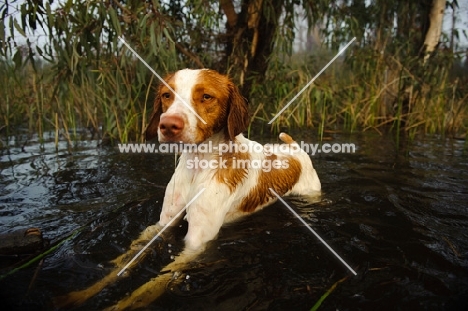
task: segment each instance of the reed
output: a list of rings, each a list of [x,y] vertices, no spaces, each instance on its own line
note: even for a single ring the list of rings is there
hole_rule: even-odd
[[[460,63],[463,56],[453,53],[455,45],[453,37],[447,50],[440,49],[424,64],[420,52],[424,37],[419,28],[419,19],[430,12],[420,11],[421,7],[429,8],[427,3],[391,1],[384,5],[378,1],[370,1],[366,6],[353,2],[317,1],[312,5],[306,1],[302,6],[290,1],[283,2],[283,14],[277,15],[268,1],[259,18],[269,22],[271,27],[259,30],[258,36],[271,38],[270,47],[258,42],[242,29],[226,31],[226,15],[219,2],[189,1],[182,7],[179,1],[70,1],[51,6],[47,1],[27,1],[7,3],[0,8],[5,18],[14,10],[18,15],[2,20],[0,39],[0,130],[10,135],[23,127],[41,137],[45,131],[54,130],[57,140],[66,140],[72,146],[76,140],[92,137],[107,142],[142,141],[147,117],[151,110],[156,80],[149,70],[124,47],[118,38],[122,37],[161,75],[183,68],[209,67],[232,73],[234,81],[244,81],[255,126],[265,126],[322,68],[351,37],[358,38],[345,52],[346,56],[338,59],[280,115],[268,130],[277,132],[286,128],[309,128],[321,138],[327,130],[364,131],[394,130],[396,134],[439,133],[465,137],[468,130],[467,106],[468,80],[466,68]],[[305,50],[293,49],[299,20],[307,22],[308,29],[316,32],[313,42],[321,42]],[[39,27],[47,28],[44,45],[34,45],[28,38]],[[244,66],[255,49],[261,66]],[[230,43],[232,33],[242,34],[243,38]],[[19,37],[27,41],[21,46]],[[452,37],[459,34],[452,28]],[[387,18],[396,15],[397,20]]]
[[[340,59],[323,73],[272,125],[271,130],[277,132],[285,128],[309,128],[321,138],[325,131],[339,129],[351,132],[362,130],[393,130],[413,136],[417,133],[447,133],[462,137],[468,132],[467,77],[463,75],[454,76],[446,63],[431,67],[413,69],[393,57],[386,57],[364,49],[347,59]],[[59,70],[59,64],[36,64],[36,70],[26,61],[20,64],[4,60],[0,62],[0,95],[3,100],[0,105],[1,125],[5,133],[13,134],[18,127],[26,127],[41,137],[45,130],[54,130],[58,140],[63,139],[72,144],[77,140],[83,139],[83,128],[87,136],[113,142],[142,141],[147,116],[151,112],[156,78],[137,60],[126,54],[103,56],[96,65],[78,69],[71,75],[66,67]],[[270,62],[270,66],[263,82],[254,84],[249,95],[254,124],[264,125],[299,92],[332,56],[333,52],[322,51],[312,54],[295,54],[290,57],[278,53]],[[171,69],[157,63],[155,67],[163,74]]]
[[[392,56],[388,57],[364,50],[353,56],[353,60],[339,60],[311,85],[274,123],[274,130],[290,126],[316,128],[318,135],[322,136],[325,129],[339,129],[351,132],[359,130],[393,130],[413,136],[417,133],[445,133],[461,137],[466,134],[468,123],[468,108],[465,104],[467,99],[468,89],[465,82],[462,86],[461,81],[467,81],[467,75],[452,76],[450,68],[458,63],[444,64],[444,59],[435,59],[432,66],[415,66],[411,68]],[[292,55],[290,63],[272,64],[265,83],[254,90],[252,97],[257,98],[263,106],[261,114],[267,119],[272,117],[278,111],[306,84],[319,69],[315,64],[316,56]],[[269,105],[272,98],[280,99]],[[324,58],[329,60],[334,55],[330,54]],[[415,58],[406,62],[419,62]]]

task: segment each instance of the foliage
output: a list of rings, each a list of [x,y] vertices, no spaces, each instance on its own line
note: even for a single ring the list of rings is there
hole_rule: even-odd
[[[467,107],[467,77],[461,54],[454,43],[462,32],[453,28],[451,38],[441,38],[443,47],[426,64],[422,63],[421,56],[430,3],[426,1],[344,0],[326,1],[274,0],[233,2],[239,20],[234,28],[229,26],[225,5],[230,1],[210,2],[197,0],[159,1],[116,0],[60,1],[14,0],[0,5],[0,56],[0,97],[0,128],[11,132],[18,126],[25,126],[41,135],[44,130],[54,129],[70,142],[79,137],[77,129],[86,128],[103,138],[122,141],[141,140],[147,113],[151,108],[157,78],[118,41],[121,35],[161,76],[184,67],[208,67],[229,73],[237,83],[248,85],[242,89],[250,99],[253,119],[258,123],[269,121],[351,38],[356,37],[356,42],[346,52],[346,57],[337,59],[273,124],[273,129],[295,126],[314,127],[320,135],[326,129],[336,128],[354,131],[360,129],[380,129],[388,126],[414,134],[421,131],[431,133],[466,133],[468,128]],[[293,46],[300,23],[306,23],[309,30],[318,29],[320,34],[315,43],[301,49]],[[249,8],[261,2],[258,30],[247,25],[253,15]],[[256,42],[255,36],[266,32],[262,27],[270,28],[271,42]],[[39,43],[29,39],[38,33],[46,34]],[[248,58],[255,44],[259,45],[257,55]],[[458,5],[455,0],[447,4],[455,9]],[[248,15],[241,23],[242,14]]]

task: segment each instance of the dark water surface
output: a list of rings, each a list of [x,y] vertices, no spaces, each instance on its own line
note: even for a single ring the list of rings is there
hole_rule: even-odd
[[[312,157],[322,183],[323,195],[319,203],[307,204],[294,199],[287,200],[313,229],[358,272],[355,277],[279,202],[235,224],[222,229],[217,240],[210,243],[206,252],[180,277],[168,284],[166,294],[149,306],[148,310],[309,310],[332,285],[342,280],[325,300],[319,310],[468,310],[468,159],[465,141],[440,138],[419,138],[412,142],[400,142],[398,147],[392,137],[370,133],[355,135],[334,134],[327,137],[330,143],[354,143],[357,149],[355,154],[319,154]],[[109,261],[123,252],[145,227],[157,222],[166,185],[174,169],[174,156],[147,154],[120,154],[116,148],[100,147],[96,141],[78,143],[71,152],[63,143],[57,153],[53,142],[40,143],[34,139],[25,143],[18,139],[9,141],[11,149],[0,151],[0,234],[23,228],[38,227],[53,245],[81,226],[80,232],[38,263],[0,280],[0,297],[3,310],[52,310],[51,298],[91,285],[111,269]],[[77,310],[99,310],[114,303],[156,275],[161,267],[171,261],[171,257],[183,248],[184,224],[168,240],[156,242],[150,255],[126,278],[110,286]],[[8,272],[14,262],[22,258],[0,258],[1,275]],[[315,142],[303,134],[294,139]]]

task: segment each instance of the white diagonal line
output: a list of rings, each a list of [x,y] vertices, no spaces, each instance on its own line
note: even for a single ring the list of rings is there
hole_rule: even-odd
[[[331,60],[328,63],[320,72],[316,74],[308,84],[304,87],[290,100],[286,106],[282,108],[268,124],[270,124],[282,113],[291,105],[293,101],[297,99],[317,78],[341,55],[351,44],[353,42],[357,39],[356,38],[355,36],[343,49],[339,51],[337,55]]]
[[[191,199],[179,213],[175,216],[158,232],[156,236],[147,243],[127,264],[120,272],[118,272],[117,276],[119,276],[137,259],[149,246],[150,245],[172,224],[172,222],[179,218],[179,217],[186,209],[189,205],[191,205],[206,188],[203,188]]]
[[[268,189],[288,208],[294,216],[296,216],[313,234],[331,251],[348,269],[355,275],[357,275],[357,273],[339,256],[322,238],[304,221],[287,203],[271,188]]]
[[[207,124],[205,120],[197,114],[195,110],[177,93],[173,89],[154,69],[149,66],[145,60],[141,57],[139,55],[120,35],[118,38],[140,61],[144,63],[147,68],[167,87],[170,91],[174,93],[177,98],[182,101],[182,102],[191,112],[195,114],[196,117],[205,124]]]

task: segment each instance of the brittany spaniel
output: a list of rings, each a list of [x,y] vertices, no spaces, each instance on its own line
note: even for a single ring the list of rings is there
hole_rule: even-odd
[[[172,272],[183,269],[184,265],[202,251],[206,243],[216,237],[222,225],[259,210],[275,201],[277,197],[270,189],[280,195],[303,195],[308,196],[320,193],[321,185],[310,158],[289,135],[282,133],[279,137],[285,144],[263,146],[244,137],[242,133],[247,128],[249,121],[247,102],[229,78],[215,71],[206,69],[198,70],[183,69],[168,76],[159,88],[150,120],[146,130],[146,139],[150,140],[157,136],[160,143],[176,143],[189,144],[193,149],[182,151],[175,171],[167,187],[158,224],[148,227],[132,245],[131,250],[114,261],[118,266],[128,262],[138,246],[149,240],[166,225],[172,223],[185,207],[185,219],[188,223],[188,231],[185,237],[185,250],[157,276],[117,303],[112,309],[140,308],[148,304],[164,292],[165,285],[172,277]],[[108,284],[118,280],[117,274],[118,268],[102,280],[87,289],[69,294],[61,300],[60,306],[82,302],[94,295]],[[208,147],[201,151],[195,147]],[[192,200],[191,204],[186,206]]]

